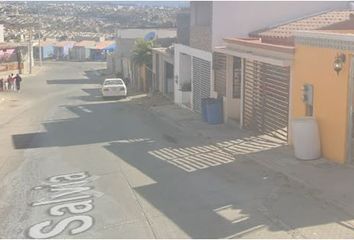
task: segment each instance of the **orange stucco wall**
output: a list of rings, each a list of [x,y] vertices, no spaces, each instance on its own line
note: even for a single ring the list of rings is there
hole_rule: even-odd
[[[305,116],[305,105],[302,101],[302,93],[301,89],[304,83],[313,84],[314,90],[314,115],[318,121],[320,131],[321,147],[323,156],[328,159],[343,163],[346,161],[347,155],[348,111],[348,102],[350,62],[350,57],[348,52],[332,49],[311,47],[303,45],[296,45],[293,74],[292,91],[292,100],[291,113],[292,117],[300,117]],[[338,75],[333,69],[333,63],[337,54],[342,52],[346,54],[346,61],[342,70]]]

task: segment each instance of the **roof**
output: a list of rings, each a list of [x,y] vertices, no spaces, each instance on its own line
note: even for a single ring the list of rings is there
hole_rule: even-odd
[[[253,32],[249,34],[252,37],[260,37],[263,42],[278,44],[293,45],[293,38],[295,31],[303,31],[325,29],[329,29],[336,30],[336,24],[350,20],[354,15],[354,10],[342,10],[340,11],[331,11],[308,17],[288,23],[269,28],[264,29]]]
[[[54,46],[57,42],[57,40],[56,39],[48,38],[43,38],[45,39],[41,39],[40,43],[41,47],[52,46]],[[39,45],[39,40],[35,40],[35,43],[38,43],[35,45]]]
[[[61,41],[59,42],[58,42],[54,45],[57,47],[64,47],[69,45],[73,45],[77,42],[73,41]]]
[[[40,45],[42,46],[40,47],[54,46],[56,45],[56,42],[48,41],[41,41]]]
[[[259,39],[257,40],[253,38],[252,39],[238,38],[225,38],[224,40],[226,43],[235,44],[245,47],[251,47],[261,49],[268,50],[285,53],[288,54],[293,54],[294,52],[294,47],[288,46],[280,45],[265,43],[261,42],[261,40]]]
[[[173,46],[171,46],[167,48],[152,48],[152,51],[158,54],[160,54],[170,58],[172,58],[174,54],[174,51]]]
[[[155,32],[158,38],[175,38],[177,35],[177,29],[175,28],[143,28],[139,29],[132,28],[128,29],[119,29],[118,32],[118,36],[119,36],[123,39],[129,39],[144,38],[147,34],[151,32]]]
[[[115,41],[100,41],[102,42],[98,42],[95,47],[96,49],[103,50],[111,50],[109,49],[114,50],[115,48]]]
[[[7,49],[12,49],[18,47],[28,47],[28,43],[26,42],[19,43],[15,43],[3,42],[4,43],[0,43],[0,50]]]
[[[96,42],[94,41],[88,40],[85,40],[81,41],[75,44],[74,46],[77,47],[94,48],[95,48]]]

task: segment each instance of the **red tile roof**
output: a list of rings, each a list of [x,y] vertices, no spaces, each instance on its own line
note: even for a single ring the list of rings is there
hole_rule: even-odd
[[[266,42],[276,44],[293,45],[293,36],[295,31],[308,30],[330,29],[335,30],[336,24],[344,22],[352,19],[354,15],[354,11],[348,10],[344,10],[342,11],[332,11],[324,13],[318,15],[305,18],[270,28],[257,31],[249,34],[252,37],[258,37],[262,38],[262,42]],[[334,26],[331,29],[330,26]]]
[[[75,44],[74,46],[77,47],[94,48],[96,43],[97,42],[88,40],[85,40],[81,41]]]
[[[291,55],[294,51],[294,47],[288,46],[279,45],[266,43],[261,42],[261,40],[257,40],[252,38],[251,39],[239,38],[224,38],[224,41],[228,43],[235,44],[242,46],[249,47],[256,47],[256,48],[269,50],[286,53],[291,53]]]
[[[40,43],[42,47],[50,46],[54,46],[57,42],[57,40],[56,39],[46,38],[44,39],[46,40],[42,39],[41,39]],[[39,40],[35,40],[36,45],[39,45]]]
[[[68,45],[73,45],[77,42],[73,41],[61,41],[59,42],[58,42],[54,45],[57,47],[64,47]]]
[[[97,49],[101,50],[106,48],[115,43],[115,41],[100,41],[102,42],[98,42],[96,45],[96,49]]]

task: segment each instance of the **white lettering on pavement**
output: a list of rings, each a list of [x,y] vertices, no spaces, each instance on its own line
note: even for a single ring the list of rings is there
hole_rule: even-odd
[[[33,188],[33,190],[46,190],[52,195],[47,199],[41,199],[35,202],[31,203],[31,207],[44,206],[48,206],[49,215],[53,217],[65,217],[58,220],[60,221],[46,220],[35,224],[28,229],[27,234],[29,238],[51,238],[64,233],[66,229],[70,235],[75,235],[89,230],[94,225],[94,218],[86,213],[90,212],[94,207],[94,197],[101,197],[103,193],[93,190],[93,186],[84,186],[99,178],[98,176],[91,176],[86,172],[77,172],[79,173],[64,174],[50,177],[44,184]]]

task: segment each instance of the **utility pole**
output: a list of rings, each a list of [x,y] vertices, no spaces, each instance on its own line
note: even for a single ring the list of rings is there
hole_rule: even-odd
[[[42,66],[42,56],[41,41],[41,36],[42,38],[41,33],[42,24],[40,16],[38,13],[37,18],[39,22],[38,27],[38,38],[39,54],[39,66]]]
[[[33,50],[32,43],[32,28],[30,28],[29,33],[29,40],[28,47],[29,63],[29,72],[31,75],[32,71],[32,54]]]
[[[39,49],[39,66],[42,66],[42,56],[41,41],[41,33],[39,30],[39,39],[38,43]]]

